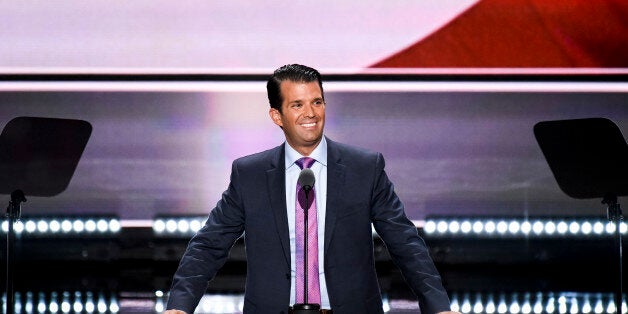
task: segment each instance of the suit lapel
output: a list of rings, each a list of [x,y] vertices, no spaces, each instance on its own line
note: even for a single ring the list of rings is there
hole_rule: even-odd
[[[336,144],[327,138],[328,152],[327,194],[326,207],[325,230],[325,239],[324,248],[326,252],[332,238],[339,207],[339,203],[343,196],[345,181],[346,166],[342,164],[340,153]]]
[[[285,181],[285,151],[284,144],[277,148],[277,152],[271,161],[271,166],[267,171],[267,181],[268,195],[270,196],[271,206],[273,213],[276,227],[284,253],[287,265],[290,266],[290,254],[289,231],[287,217]]]

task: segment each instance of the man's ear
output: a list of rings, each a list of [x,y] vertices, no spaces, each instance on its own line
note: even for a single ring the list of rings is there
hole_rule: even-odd
[[[281,117],[281,113],[276,109],[274,108],[270,108],[269,111],[269,115],[271,119],[274,123],[280,127],[284,126],[283,125]]]

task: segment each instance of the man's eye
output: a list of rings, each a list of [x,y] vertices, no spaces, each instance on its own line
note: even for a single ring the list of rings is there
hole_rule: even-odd
[[[323,105],[324,103],[324,101],[320,100],[319,101],[315,101],[314,104],[317,105]]]

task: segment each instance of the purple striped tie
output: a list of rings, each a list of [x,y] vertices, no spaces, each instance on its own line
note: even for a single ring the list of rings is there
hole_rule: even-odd
[[[313,303],[320,304],[319,270],[318,263],[318,239],[317,212],[315,196],[315,190],[313,189],[309,192],[308,201],[311,204],[308,211],[308,239],[307,258],[308,298],[307,303]],[[303,293],[304,289],[304,243],[304,217],[305,193],[297,182],[296,221],[296,250],[295,254],[296,260],[296,303],[304,303],[304,297]],[[295,162],[301,169],[310,168],[315,161],[314,159],[307,157],[303,157]]]

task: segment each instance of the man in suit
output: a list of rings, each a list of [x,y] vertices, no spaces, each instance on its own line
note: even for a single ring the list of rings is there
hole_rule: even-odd
[[[311,169],[316,179],[313,188],[317,224],[315,232],[318,236],[318,276],[309,280],[318,282],[316,303],[321,305],[321,313],[348,314],[383,313],[382,300],[376,273],[373,252],[372,225],[385,243],[394,262],[401,270],[406,281],[417,296],[422,314],[450,313],[449,299],[426,246],[413,224],[405,215],[404,208],[384,170],[384,160],[382,154],[335,142],[323,135],[325,119],[325,103],[321,76],[317,70],[298,64],[282,66],[274,72],[267,84],[271,120],[284,131],[286,142],[277,147],[233,161],[230,184],[210,214],[204,227],[191,239],[174,276],[165,314],[192,313],[206,289],[208,284],[225,262],[232,245],[244,233],[247,261],[247,275],[244,300],[244,313],[290,313],[295,302],[301,304],[295,284],[297,275],[295,216],[297,193],[296,185],[301,169],[295,163],[303,157],[312,157]]]

